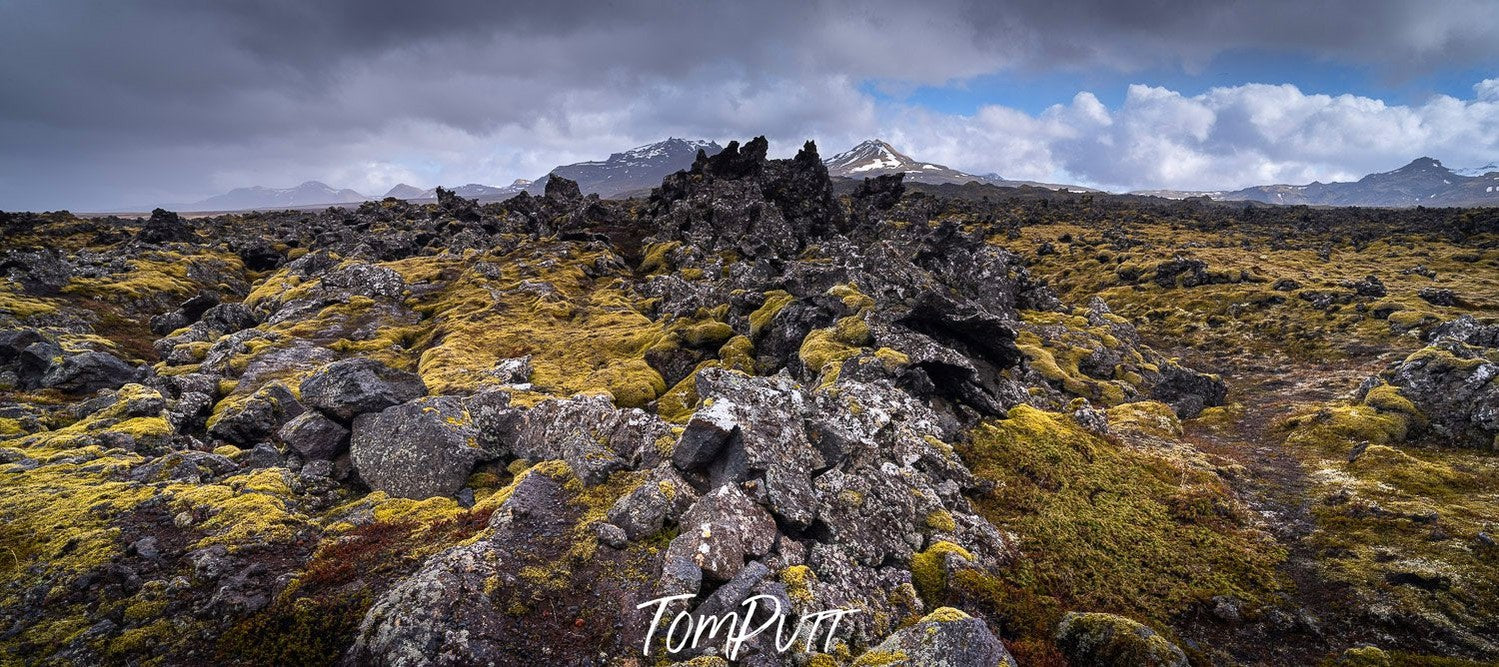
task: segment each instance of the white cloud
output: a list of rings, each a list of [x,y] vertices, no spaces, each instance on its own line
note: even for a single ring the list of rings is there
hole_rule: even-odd
[[[671,135],[725,140],[767,134],[778,154],[790,154],[809,136],[829,153],[871,136],[884,136],[925,159],[1008,176],[1124,187],[1209,186],[1353,176],[1427,153],[1457,164],[1495,160],[1490,105],[1499,103],[1499,78],[1478,83],[1470,100],[1439,98],[1412,108],[1359,97],[1306,95],[1292,86],[1237,86],[1195,95],[1137,85],[1115,109],[1086,92],[1039,114],[993,106],[959,117],[877,101],[862,90],[902,91],[959,85],[980,74],[1089,72],[1088,80],[1125,81],[1136,71],[1200,72],[1218,56],[1262,52],[1358,68],[1396,83],[1493,64],[1499,55],[1499,22],[1474,19],[1491,13],[1491,0],[1418,3],[1401,0],[1332,0],[1309,7],[1306,2],[1203,3],[1132,0],[973,2],[966,0],[662,3],[630,0],[602,4],[457,2],[418,5],[387,0],[311,3],[113,2],[86,8],[43,0],[9,0],[0,11],[0,208],[98,208],[193,200],[244,184],[289,185],[311,178],[376,192],[401,179],[415,184],[501,183]]]
[[[1488,101],[1499,101],[1499,78],[1491,78],[1483,81],[1475,85],[1474,89],[1478,99]]]
[[[1366,96],[1305,94],[1293,85],[1250,84],[1212,89],[1191,97],[1163,88],[1133,85],[1119,108],[1107,109],[1091,93],[1079,93],[1071,102],[1031,115],[1001,106],[987,106],[968,116],[946,116],[911,107],[892,113],[885,123],[900,145],[915,154],[973,172],[994,171],[1011,178],[1078,182],[1117,190],[1155,188],[1205,189],[1242,187],[1255,184],[1356,179],[1364,174],[1396,168],[1419,156],[1432,156],[1456,167],[1491,163],[1499,153],[1499,78],[1475,85],[1475,98],[1464,100],[1439,95],[1420,105],[1392,105]]]

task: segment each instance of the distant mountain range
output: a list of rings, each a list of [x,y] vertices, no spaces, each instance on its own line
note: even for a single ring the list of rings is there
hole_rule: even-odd
[[[1219,201],[1250,201],[1286,205],[1407,207],[1412,206],[1499,206],[1499,168],[1492,164],[1475,169],[1449,169],[1433,158],[1422,157],[1395,171],[1371,174],[1355,182],[1265,185],[1230,191],[1147,190],[1130,193],[1171,198],[1207,197]],[[712,141],[672,138],[610,155],[607,159],[559,166],[536,180],[518,179],[508,186],[470,184],[452,188],[459,196],[484,201],[500,201],[524,192],[540,195],[552,173],[578,182],[581,190],[608,198],[644,195],[670,174],[690,167],[699,151],[713,155],[723,148]],[[910,182],[936,185],[978,183],[1006,187],[1032,186],[1056,190],[1099,192],[1090,188],[1006,179],[994,173],[976,175],[910,157],[883,140],[871,139],[823,161],[833,178],[858,179],[900,173]],[[338,189],[313,180],[291,188],[243,187],[184,207],[189,210],[210,211],[312,207],[356,203],[377,199],[350,189]],[[425,189],[402,183],[392,188],[383,196],[411,200],[435,199],[435,188]]]
[[[1048,184],[1030,181],[1017,181],[1005,179],[997,174],[974,175],[942,165],[918,161],[900,152],[884,140],[872,139],[863,142],[849,150],[824,160],[830,175],[836,178],[862,179],[898,173],[904,174],[907,181],[937,185],[976,182],[1005,187],[1031,186],[1057,190],[1093,191],[1079,186]]]
[[[1255,186],[1234,191],[1187,191],[1165,190],[1140,191],[1133,194],[1152,195],[1173,198],[1206,197],[1221,201],[1251,201],[1284,205],[1391,207],[1431,206],[1436,207],[1499,206],[1499,167],[1489,165],[1476,169],[1453,170],[1442,165],[1441,161],[1428,157],[1421,157],[1396,170],[1368,175],[1355,182],[1312,183],[1303,185],[1284,184]]]
[[[533,181],[526,179],[517,179],[510,186],[498,187],[479,184],[469,184],[450,188],[459,196],[471,199],[503,199],[512,197],[532,185]],[[385,193],[384,197],[391,197],[408,200],[435,199],[436,195],[436,188],[421,189],[401,182]]]
[[[611,154],[607,160],[576,163],[555,168],[546,176],[538,179],[527,190],[533,194],[541,194],[549,177],[553,174],[576,181],[584,194],[595,193],[606,198],[649,190],[660,185],[666,175],[690,168],[700,150],[711,157],[721,151],[722,147],[715,142],[670,138],[663,141],[634,148],[624,152]]]
[[[338,189],[317,181],[308,181],[292,188],[268,188],[259,186],[240,188],[190,204],[185,208],[201,211],[223,211],[249,209],[281,209],[325,205],[355,203],[372,199],[352,189]]]
[[[690,167],[700,149],[711,156],[723,148],[714,142],[670,138],[663,141],[612,154],[607,159],[559,166],[537,180],[518,179],[508,186],[469,184],[450,188],[459,196],[484,201],[498,201],[510,198],[524,191],[540,195],[552,173],[578,182],[582,192],[611,197],[640,193],[660,185],[665,176]],[[388,197],[410,200],[435,199],[435,188],[421,188],[403,183],[394,186],[381,197],[368,196],[350,189],[335,189],[319,182],[310,181],[293,188],[282,189],[259,187],[242,188],[184,206],[187,210],[206,211],[257,209],[280,209],[356,203]]]

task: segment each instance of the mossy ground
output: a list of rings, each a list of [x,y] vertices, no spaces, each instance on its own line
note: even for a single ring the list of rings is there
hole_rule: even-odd
[[[1272,662],[1285,655],[1258,636],[1198,621],[1213,596],[1233,596],[1253,615],[1261,607],[1303,606],[1332,629],[1320,639],[1285,638],[1300,662],[1336,658],[1356,642],[1395,637],[1392,664],[1435,662],[1443,651],[1485,656],[1484,637],[1499,635],[1499,568],[1479,535],[1499,533],[1499,469],[1494,456],[1417,436],[1424,416],[1395,391],[1378,387],[1359,403],[1346,398],[1361,378],[1422,349],[1421,329],[1464,313],[1499,315],[1499,236],[1408,232],[1276,234],[1267,228],[1180,224],[1130,212],[1107,224],[1034,223],[992,240],[1028,258],[1031,271],[1076,307],[1098,294],[1151,345],[1231,378],[1232,403],[1182,424],[1162,404],[1138,400],[1149,360],[1128,354],[1110,373],[1084,373],[1085,358],[1119,349],[1108,326],[1092,326],[1082,312],[1023,311],[1018,343],[1030,367],[1058,394],[979,425],[957,447],[970,467],[996,488],[973,499],[981,513],[1013,536],[1021,555],[1002,569],[943,575],[937,561],[961,554],[940,542],[921,551],[913,564],[920,595],[929,605],[954,604],[992,618],[1023,663],[1055,664],[1054,625],[1069,610],[1115,612],[1220,652],[1193,656]],[[9,610],[40,589],[48,602],[45,616],[3,647],[24,656],[78,641],[102,617],[146,621],[94,648],[109,660],[132,663],[211,643],[217,661],[266,663],[327,662],[347,640],[377,593],[436,552],[474,539],[523,474],[551,474],[568,487],[575,523],[562,539],[529,555],[523,586],[494,588],[496,607],[519,617],[555,609],[556,592],[650,578],[669,533],[616,552],[599,549],[588,526],[641,477],[625,472],[585,490],[558,461],[475,474],[476,505],[337,494],[331,502],[307,497],[293,473],[276,467],[183,483],[168,471],[141,482],[128,478],[149,456],[101,444],[100,435],[148,443],[171,434],[162,415],[69,417],[55,393],[5,391],[5,398],[36,407],[39,417],[0,419],[0,446],[9,460],[34,459],[40,467],[0,479],[0,606]],[[378,263],[399,273],[410,289],[394,299],[336,298],[237,349],[218,394],[220,411],[273,380],[295,389],[301,370],[260,376],[255,384],[234,379],[262,357],[302,338],[342,356],[365,355],[420,374],[434,393],[465,393],[481,385],[500,359],[531,356],[530,388],[511,388],[517,405],[579,393],[608,393],[620,406],[643,407],[681,423],[698,402],[691,374],[671,387],[646,361],[647,353],[694,350],[697,368],[720,366],[756,374],[755,343],[796,296],[769,290],[738,312],[721,303],[681,316],[662,315],[634,282],[645,276],[697,281],[717,276],[734,257],[703,258],[672,242],[648,246],[634,263],[593,242],[515,238],[488,250],[432,254]],[[257,274],[226,248],[126,250],[125,234],[103,239],[61,214],[6,239],[17,245],[119,251],[125,260],[43,295],[0,281],[0,324],[42,327],[71,350],[96,348],[155,363],[147,318],[206,288],[251,306],[316,296],[322,286],[284,269]],[[130,542],[148,533],[175,549],[222,547],[292,578],[265,609],[218,628],[194,619],[191,606],[208,602],[212,589],[173,594],[154,580],[140,590],[89,603],[72,584],[115,563],[138,563]],[[845,283],[820,296],[844,305],[842,317],[805,337],[796,356],[829,390],[845,361],[858,357],[896,368],[909,362],[902,350],[873,348],[864,316],[870,298]],[[1311,527],[1301,538],[1263,527],[1241,500],[1280,487],[1254,507],[1303,511]],[[1091,435],[1061,411],[1073,396],[1106,408],[1115,437]],[[1204,284],[1155,277],[1179,255],[1205,261]],[[791,566],[778,574],[791,596],[806,593],[811,573]],[[156,365],[160,374],[192,372],[210,345],[191,343],[185,366]],[[1265,446],[1285,452],[1284,478],[1266,479]],[[1454,290],[1457,305],[1437,306],[1416,295],[1424,287]],[[1360,296],[1349,284],[1372,274],[1388,289],[1384,296]],[[1279,390],[1288,380],[1316,384],[1315,390],[1287,395]],[[953,516],[926,516],[927,528],[951,531]],[[214,451],[236,459],[247,452],[222,446]],[[1347,595],[1321,599],[1328,586]]]
[[[1124,225],[1121,233],[1134,245],[1122,249],[1105,240],[1105,229],[1065,223],[1026,226],[1020,239],[995,239],[999,243],[1032,259],[1031,270],[1055,286],[1064,303],[1085,304],[1094,295],[1102,297],[1116,314],[1128,318],[1155,342],[1209,352],[1269,354],[1281,352],[1301,361],[1366,355],[1371,347],[1414,350],[1420,343],[1407,334],[1409,324],[1447,321],[1467,312],[1495,312],[1494,294],[1499,294],[1499,251],[1491,248],[1495,235],[1473,237],[1460,244],[1440,234],[1391,231],[1372,241],[1356,241],[1349,232],[1276,240],[1273,228],[1206,229],[1149,221]],[[1217,282],[1191,287],[1158,284],[1150,278],[1155,266],[1181,256],[1203,261]],[[1300,296],[1305,292],[1330,291],[1345,295],[1354,291],[1345,285],[1370,275],[1378,277],[1389,293],[1383,297],[1363,297],[1321,308]],[[1416,296],[1420,288],[1451,288],[1464,302],[1454,306],[1436,306]],[[1276,290],[1276,282],[1285,279],[1300,284],[1293,289]],[[1036,254],[1041,245],[1050,243],[1055,253]],[[1325,242],[1331,245],[1326,260],[1321,254]],[[1435,273],[1431,278],[1419,266]]]
[[[1149,215],[1108,226],[1045,224],[1024,226],[1020,237],[994,240],[1030,258],[1030,270],[1056,288],[1064,302],[1083,303],[1094,294],[1136,325],[1148,344],[1190,357],[1195,367],[1230,374],[1231,402],[1184,424],[1185,439],[1231,462],[1229,484],[1280,523],[1270,526],[1287,553],[1281,596],[1320,620],[1323,637],[1283,634],[1275,647],[1257,646],[1252,633],[1197,621],[1176,623],[1181,633],[1205,637],[1218,658],[1279,655],[1278,660],[1320,660],[1361,642],[1400,641],[1389,648],[1390,664],[1436,664],[1452,653],[1494,657],[1493,638],[1499,629],[1499,567],[1479,532],[1492,536],[1499,525],[1499,458],[1432,439],[1417,408],[1391,387],[1377,387],[1361,402],[1347,400],[1360,380],[1409,355],[1440,354],[1423,348],[1420,335],[1429,326],[1469,313],[1490,321],[1499,311],[1499,236],[1330,226],[1298,236],[1281,236],[1276,226],[1198,226],[1151,220]],[[1181,255],[1202,260],[1208,266],[1208,283],[1186,288],[1179,279],[1161,285],[1151,278],[1156,267]],[[1454,305],[1434,305],[1416,295],[1423,288],[1451,289],[1459,298]],[[1351,283],[1375,275],[1388,291],[1384,296],[1359,296]],[[1054,349],[1059,384],[1080,381]],[[1330,305],[1313,302],[1317,292],[1339,295]],[[1011,596],[1033,587],[1009,583]],[[1199,497],[1178,506],[1206,508]],[[1350,463],[1349,454],[1360,444],[1364,451]],[[1109,411],[1116,428],[1122,415]]]
[[[996,483],[995,490],[976,500],[981,514],[1018,538],[1022,557],[1008,568],[992,573],[964,572],[953,585],[960,598],[992,607],[1013,640],[1043,654],[1062,611],[1073,609],[1110,611],[1139,618],[1158,628],[1168,627],[1176,615],[1219,594],[1264,602],[1281,586],[1275,567],[1284,555],[1264,534],[1247,525],[1243,512],[1220,477],[1188,461],[1101,438],[1082,430],[1066,416],[1023,406],[1012,409],[1008,418],[985,423],[958,449],[975,473]]]

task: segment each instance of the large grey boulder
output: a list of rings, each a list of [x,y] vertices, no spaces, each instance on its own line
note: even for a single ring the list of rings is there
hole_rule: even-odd
[[[427,394],[426,386],[419,377],[412,373],[396,369],[374,360],[365,358],[352,358],[332,363],[301,382],[300,389],[304,404],[318,409],[338,420],[346,422],[361,414],[381,411],[388,407],[409,401]]]
[[[141,370],[105,352],[91,351],[55,359],[41,379],[40,386],[72,393],[90,393],[103,389],[115,389],[139,378]]]
[[[564,534],[572,524],[567,511],[569,497],[561,483],[544,474],[528,474],[492,517],[490,533],[476,543],[452,548],[429,559],[419,570],[380,596],[363,618],[356,641],[346,657],[349,664],[414,667],[420,665],[469,665],[526,663],[514,651],[527,639],[517,634],[511,616],[497,612],[492,594],[494,581],[504,581],[504,591],[521,585],[515,573],[526,560],[526,550],[515,547]]]
[[[778,516],[796,526],[808,526],[814,517],[815,504],[811,478],[812,472],[826,467],[827,463],[808,435],[804,417],[812,408],[807,392],[785,374],[769,377],[752,377],[732,371],[708,368],[697,373],[696,388],[704,404],[694,415],[675,444],[671,461],[684,472],[706,474],[712,487],[758,479],[766,489],[768,508]]]
[[[913,625],[897,632],[868,652],[871,656],[870,664],[897,664],[914,666],[967,667],[1016,667],[1016,662],[983,621],[951,607],[943,607],[935,610]],[[878,662],[886,657],[904,661],[890,662]]]
[[[1482,325],[1472,318],[1466,316],[1437,327],[1429,346],[1390,366],[1381,376],[1366,383],[1365,392],[1376,387],[1381,379],[1396,387],[1399,395],[1413,404],[1437,434],[1463,445],[1485,449],[1499,447],[1499,365],[1492,362],[1494,348],[1488,344],[1499,338],[1499,327]]]
[[[359,415],[353,422],[350,449],[353,464],[360,477],[373,488],[395,497],[422,498],[454,495],[462,488],[477,461],[484,457],[484,451],[478,444],[478,435],[464,409],[462,400],[456,397],[428,397],[388,408],[380,412]]]
[[[363,263],[352,263],[327,273],[321,280],[321,287],[331,292],[346,296],[363,296],[373,298],[398,299],[408,286],[397,271],[387,267]]]

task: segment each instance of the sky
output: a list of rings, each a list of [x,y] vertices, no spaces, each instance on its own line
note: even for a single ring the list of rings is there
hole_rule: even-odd
[[[788,155],[813,138],[826,158],[867,138],[882,138],[914,157],[967,171],[1124,191],[1156,188],[1211,190],[1270,183],[1351,180],[1429,155],[1455,168],[1499,163],[1499,3],[1493,0],[1256,2],[1160,0],[969,2],[938,0],[839,2],[808,1],[398,2],[387,0],[111,0],[0,0],[0,210],[116,210],[195,201],[240,186],[288,187],[310,179],[378,196],[400,181],[417,186],[506,183],[672,136],[724,141],[767,135],[774,154]]]

